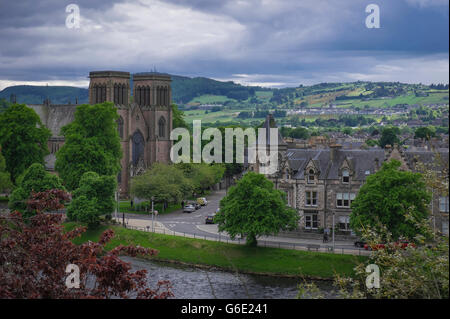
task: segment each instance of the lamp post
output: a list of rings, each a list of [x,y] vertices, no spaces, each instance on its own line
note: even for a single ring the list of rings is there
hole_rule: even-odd
[[[333,249],[333,253],[335,250],[335,213],[333,210],[332,226],[332,233]]]
[[[154,198],[153,195],[151,199],[152,203],[152,210],[151,208],[152,212],[152,232],[154,232]]]

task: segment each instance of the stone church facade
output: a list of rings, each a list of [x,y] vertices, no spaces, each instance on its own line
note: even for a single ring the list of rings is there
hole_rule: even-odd
[[[106,101],[113,102],[117,108],[119,118],[117,122],[117,126],[123,153],[121,164],[121,172],[117,175],[121,194],[128,195],[130,178],[141,173],[154,162],[170,163],[170,151],[172,144],[170,133],[172,129],[171,86],[171,79],[169,75],[155,72],[132,74],[119,71],[94,71],[89,74],[90,81],[89,88],[89,104],[101,103]],[[48,148],[50,152],[46,159],[46,166],[48,170],[54,170],[55,154],[64,143],[64,138],[60,132],[61,127],[73,121],[77,105],[53,105],[48,102],[41,105],[27,105],[35,110],[40,117],[42,122],[52,131],[52,136],[48,142]]]

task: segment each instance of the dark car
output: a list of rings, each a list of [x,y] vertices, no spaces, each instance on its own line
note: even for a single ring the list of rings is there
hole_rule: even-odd
[[[202,206],[198,203],[194,202],[196,203],[192,203],[192,204],[195,208],[197,210],[201,208]]]
[[[206,216],[205,220],[205,224],[214,224],[214,215],[210,215]]]
[[[366,244],[366,242],[362,241],[355,241],[354,244],[355,247],[364,248],[364,247]]]

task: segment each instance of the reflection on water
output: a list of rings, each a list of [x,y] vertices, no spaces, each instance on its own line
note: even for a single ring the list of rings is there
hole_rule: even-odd
[[[185,266],[154,262],[140,259],[125,257],[120,258],[131,263],[134,270],[141,269],[147,269],[150,286],[154,287],[155,283],[160,280],[169,280],[173,287],[172,291],[177,299],[197,299],[201,298],[208,299],[212,298],[225,299],[244,299],[248,298],[255,299],[290,299],[297,298],[299,279],[271,277],[272,276],[265,276],[241,274],[237,275],[232,273],[215,270],[206,270]],[[332,283],[328,282],[316,281],[317,286],[323,291],[327,298],[332,298]]]

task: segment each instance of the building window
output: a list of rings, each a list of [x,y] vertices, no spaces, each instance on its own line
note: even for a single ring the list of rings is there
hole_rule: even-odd
[[[318,229],[318,214],[316,213],[305,213],[305,229]]]
[[[449,197],[440,196],[439,199],[439,206],[440,212],[443,212],[448,213],[449,211]]]
[[[317,206],[317,192],[315,191],[306,191],[306,197],[305,195],[306,200],[305,202],[305,206]]]
[[[164,137],[165,135],[165,124],[166,122],[164,117],[161,117],[159,120],[158,124],[159,128],[159,137]]]
[[[348,216],[340,216],[339,219],[339,229],[343,231],[350,231],[350,227],[349,225],[350,221],[350,217]]]
[[[343,170],[342,173],[342,182],[345,183],[349,183],[349,171],[347,170]]]
[[[357,195],[353,193],[337,193],[336,200],[336,206],[339,207],[343,207],[348,208],[352,205],[351,204]]]
[[[449,235],[449,225],[448,221],[443,221],[442,224],[442,234],[443,234],[447,236]]]
[[[308,173],[307,182],[310,183],[314,183],[315,177],[315,175],[314,170],[310,169]]]

